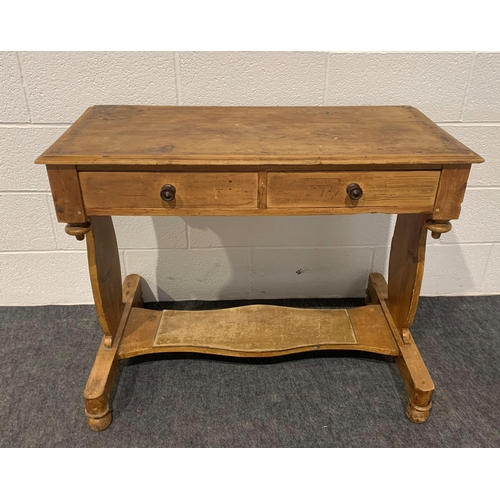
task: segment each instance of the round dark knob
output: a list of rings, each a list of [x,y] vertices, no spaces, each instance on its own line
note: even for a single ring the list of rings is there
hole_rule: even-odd
[[[169,184],[165,184],[161,189],[160,195],[162,199],[166,202],[170,202],[174,200],[175,199],[176,189],[173,185]]]
[[[348,195],[350,199],[355,201],[360,199],[363,195],[363,191],[360,186],[356,183],[351,183],[353,184],[348,185],[346,190]]]

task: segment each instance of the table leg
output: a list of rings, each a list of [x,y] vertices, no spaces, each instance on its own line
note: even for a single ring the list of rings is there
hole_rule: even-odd
[[[110,424],[112,418],[109,403],[109,398],[113,385],[119,362],[118,352],[122,335],[125,329],[132,307],[141,307],[143,302],[139,275],[128,275],[124,281],[123,286],[124,307],[113,344],[110,348],[106,347],[104,336],[101,343],[84,391],[84,398],[89,427],[93,430],[99,431],[107,428]]]
[[[428,419],[434,388],[434,384],[409,330],[415,316],[417,309],[424,268],[426,239],[427,229],[425,225],[426,216],[419,214],[405,214],[398,215],[390,252],[387,305],[398,332],[395,337],[399,350],[396,360],[409,394],[409,403],[405,414],[414,422],[421,423]]]
[[[90,218],[90,229],[86,234],[89,269],[97,315],[104,334],[103,338],[85,388],[84,398],[89,427],[94,430],[103,430],[109,426],[112,420],[109,404],[109,399],[119,362],[117,355],[121,337],[124,330],[132,307],[142,306],[142,296],[139,275],[129,275],[121,285],[121,272],[117,244],[112,219],[108,216]]]
[[[106,346],[111,348],[123,310],[121,272],[116,238],[111,216],[90,217],[90,230],[86,236],[89,267],[92,288],[97,315],[105,337],[104,341]]]

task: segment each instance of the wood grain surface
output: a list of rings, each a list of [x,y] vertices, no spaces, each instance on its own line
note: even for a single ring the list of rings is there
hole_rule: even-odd
[[[427,227],[436,235],[449,229],[449,219],[458,219],[471,164],[485,161],[411,106],[301,107],[94,106],[86,111],[35,163],[46,164],[59,222],[68,222],[67,233],[87,239],[90,275],[98,316],[104,335],[84,393],[86,412],[91,429],[104,430],[111,422],[109,400],[119,359],[154,353],[171,352],[194,352],[246,357],[265,357],[319,350],[356,350],[395,356],[409,395],[407,415],[413,422],[424,422],[429,416],[434,385],[409,330],[415,315],[423,273]],[[123,286],[111,215],[300,215],[370,213],[399,213],[391,246],[388,286],[381,274],[370,274],[366,306],[348,310],[316,310],[257,305],[210,311],[143,310],[139,275],[128,276]]]
[[[469,165],[459,165],[455,166],[443,166],[439,185],[437,193],[433,217],[434,219],[447,221],[451,219],[458,219],[460,214],[462,202],[464,198],[471,166]]]
[[[374,164],[478,163],[484,160],[411,106],[302,107],[200,107],[178,106],[93,106],[49,148],[35,162],[41,164],[151,164],[214,165],[237,164]]]
[[[113,344],[109,347],[106,346],[106,336],[103,337],[85,387],[84,398],[86,413],[89,427],[95,431],[101,431],[105,429],[111,424],[112,417],[109,400],[119,363],[118,351],[120,343],[131,309],[143,305],[140,275],[129,275],[124,279],[122,294],[124,301],[124,306],[122,314]]]
[[[165,347],[199,346],[231,351],[259,352],[288,350],[294,348],[319,346],[323,344],[353,344],[357,343],[346,309],[328,310],[318,310],[262,305],[245,306],[218,310],[198,311],[186,311],[168,310],[163,312],[154,342],[154,347]]]
[[[406,207],[418,208],[422,211],[430,211],[433,207],[440,175],[438,171],[393,171],[391,172],[307,172],[302,173],[292,172],[269,172],[267,178],[267,207],[308,207],[312,208],[327,207]],[[348,195],[346,189],[351,183],[357,183],[363,189],[363,196],[358,200],[351,200]]]
[[[57,166],[51,166],[47,167],[47,173],[52,194],[56,214],[58,222],[79,223],[86,223],[86,219],[77,171],[74,165],[61,165]]]
[[[370,282],[368,288],[372,293],[370,300],[381,305],[383,311],[397,347],[396,361],[406,387],[409,397],[406,414],[411,421],[417,423],[423,423],[428,419],[432,403],[432,399],[435,387],[424,361],[416,345],[409,329],[406,329],[406,339],[401,335],[401,331],[392,316],[386,303],[387,290],[388,286],[383,276],[379,273],[371,273],[369,277]]]
[[[88,214],[102,213],[103,209],[118,213],[119,209],[144,210],[158,209],[166,213],[183,209],[204,208],[218,208],[245,209],[258,208],[258,173],[186,173],[172,172],[168,173],[148,172],[79,172],[83,198]],[[170,184],[176,187],[175,199],[170,202],[163,201],[160,196],[161,187],[166,184]]]
[[[388,275],[388,296],[387,303],[395,323],[401,331],[410,327],[416,314],[424,270],[427,230],[425,223],[425,215],[415,214],[411,215],[398,215],[391,245]]]
[[[366,351],[395,356],[398,352],[380,307],[375,305],[348,310],[316,310],[260,305],[253,305],[219,310],[193,311],[156,311],[133,308],[121,344],[119,356],[125,358],[146,354],[164,352],[195,352],[244,357],[258,357],[277,356],[306,351],[340,349]]]
[[[109,215],[104,217],[91,217],[90,229],[86,238],[89,270],[93,295],[98,319],[108,344],[115,338],[119,323],[123,313],[121,270],[117,243],[112,219]]]

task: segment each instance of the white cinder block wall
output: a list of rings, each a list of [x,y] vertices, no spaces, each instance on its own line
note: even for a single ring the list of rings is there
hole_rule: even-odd
[[[76,304],[92,302],[84,244],[65,234],[63,224],[57,224],[44,166],[35,166],[33,162],[87,107],[97,104],[219,105],[413,105],[486,159],[486,163],[473,168],[460,220],[437,242],[429,238],[423,295],[500,294],[500,53],[356,53],[232,52],[206,53],[4,52],[0,54],[0,305]],[[146,279],[145,300],[363,296],[369,271],[387,272],[388,250],[395,217],[382,215],[324,217],[206,217],[114,218],[124,273],[139,273]]]

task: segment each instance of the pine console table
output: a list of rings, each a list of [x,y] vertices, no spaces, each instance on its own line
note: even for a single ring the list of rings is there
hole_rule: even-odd
[[[83,394],[90,429],[103,431],[112,421],[109,399],[119,360],[150,353],[195,352],[247,357],[276,356],[299,352],[331,349],[367,351],[395,357],[410,398],[405,414],[414,422],[423,423],[429,416],[434,385],[409,329],[415,316],[423,273],[427,231],[435,238],[451,229],[450,219],[458,219],[471,164],[485,161],[411,106],[354,107],[179,107],[157,106],[95,106],[88,109],[35,163],[46,165],[58,221],[66,223],[66,232],[80,240],[86,238],[90,276],[98,318],[104,334]],[[328,215],[366,213],[398,214],[390,252],[388,284],[380,273],[372,273],[368,278],[366,306],[345,310],[319,310],[256,305],[208,311],[157,311],[144,309],[139,275],[128,275],[122,284],[118,248],[111,216],[284,215]]]

